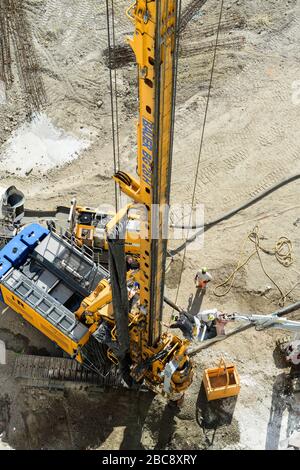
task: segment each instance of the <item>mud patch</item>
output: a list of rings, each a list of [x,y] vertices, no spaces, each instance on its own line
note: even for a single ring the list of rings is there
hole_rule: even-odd
[[[10,421],[10,432],[8,438],[9,444],[18,449],[68,450],[75,449],[81,450],[98,448],[107,449],[112,446],[118,449],[142,449],[141,442],[142,427],[150,404],[154,396],[150,393],[121,392],[111,391],[109,393],[101,392],[94,394],[75,391],[55,392],[50,392],[29,388],[22,390],[15,404],[14,413]],[[122,429],[121,433],[114,433],[115,429]]]
[[[196,419],[203,433],[204,439],[204,449],[224,449],[224,447],[233,445],[239,443],[240,439],[240,432],[237,420],[233,416],[237,401],[237,397],[233,397],[217,400],[207,401],[203,385],[202,384],[199,394],[196,407]]]
[[[68,426],[68,419],[63,404],[59,398],[54,401],[51,399],[49,405],[40,410],[35,404],[32,409],[22,413],[22,417],[24,422],[25,433],[28,443],[27,445],[29,449],[59,449],[63,450],[68,448],[72,448],[71,439]],[[51,429],[51,434],[49,434],[49,429]]]
[[[50,355],[46,348],[38,348],[31,345],[29,340],[26,336],[19,334],[14,334],[9,330],[5,328],[0,328],[0,339],[5,343],[6,349],[14,352],[18,354],[24,354],[39,355],[48,356]]]
[[[9,398],[6,394],[4,397],[0,397],[0,430],[1,440],[5,441],[9,424],[10,418],[10,400]]]
[[[7,147],[0,163],[0,170],[23,177],[32,173],[45,173],[54,168],[59,167],[74,160],[85,149],[90,145],[87,141],[80,140],[61,129],[56,128],[45,114],[34,114],[30,123],[25,123],[14,132],[7,143]]]

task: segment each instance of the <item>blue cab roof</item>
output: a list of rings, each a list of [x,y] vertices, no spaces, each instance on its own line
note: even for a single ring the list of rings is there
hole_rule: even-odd
[[[11,240],[9,242],[0,252],[0,279],[13,267],[17,268],[22,265],[36,246],[41,241],[49,234],[49,230],[45,228],[38,224],[31,224],[27,226],[21,231]]]

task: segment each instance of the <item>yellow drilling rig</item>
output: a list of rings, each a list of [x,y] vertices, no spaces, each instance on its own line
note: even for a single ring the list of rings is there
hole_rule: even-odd
[[[153,390],[163,394],[174,400],[178,399],[191,384],[193,373],[193,365],[186,352],[189,342],[167,333],[162,333],[161,325],[163,308],[167,244],[168,208],[170,195],[172,148],[173,138],[178,18],[178,0],[136,0],[126,13],[135,28],[133,37],[128,40],[135,54],[138,69],[139,109],[137,132],[137,177],[119,170],[113,177],[122,190],[132,201],[104,224],[103,237],[109,256],[110,271],[98,264],[79,246],[89,239],[92,247],[97,224],[94,212],[85,208],[79,209],[76,214],[87,212],[90,217],[75,217],[73,226],[78,244],[72,243],[66,238],[37,224],[31,224],[22,229],[0,252],[0,284],[2,300],[80,363],[100,373],[104,359],[117,365],[125,381],[143,383]],[[133,219],[137,225],[138,238],[134,250],[139,256],[139,269],[126,270],[125,253],[134,249],[128,235],[128,225]]]

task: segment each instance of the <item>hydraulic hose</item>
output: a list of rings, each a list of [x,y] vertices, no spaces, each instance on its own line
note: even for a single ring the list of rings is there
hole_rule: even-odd
[[[174,309],[175,310],[180,313],[182,312],[182,309],[172,301],[170,299],[165,296],[164,297],[164,302]]]
[[[69,214],[70,210],[70,207],[63,206],[59,206],[54,210],[39,210],[29,209],[25,209],[25,217],[55,217],[59,213],[65,214]]]
[[[213,220],[203,224],[199,225],[191,225],[191,226],[172,224],[169,226],[172,228],[178,228],[183,229],[194,230],[199,229],[199,231],[190,237],[185,240],[180,246],[173,250],[168,250],[168,256],[172,257],[184,250],[187,244],[192,242],[201,234],[212,227],[221,222],[230,218],[242,210],[247,208],[254,204],[278,189],[300,178],[300,174],[296,174],[290,177],[289,177],[274,185],[270,188],[262,192],[257,196],[249,200],[243,204],[219,217]]]
[[[288,306],[278,310],[272,313],[272,315],[276,315],[280,317],[281,317],[290,313],[296,310],[300,309],[300,301],[298,302],[297,302]]]
[[[248,324],[238,328],[224,336],[217,337],[207,341],[193,348],[188,348],[187,353],[190,357],[195,355],[203,349],[207,348],[214,344],[224,340],[232,336],[242,332],[246,330],[255,326],[255,324]],[[292,312],[300,309],[300,301],[295,303],[271,313],[271,315],[276,315],[280,317],[288,314]]]
[[[277,183],[268,189],[262,192],[258,195],[247,201],[243,204],[232,210],[208,222],[201,225],[194,225],[188,226],[184,225],[172,224],[169,226],[172,228],[189,229],[191,230],[200,229],[199,232],[193,235],[177,248],[174,250],[169,250],[167,255],[172,257],[182,251],[185,247],[187,243],[191,243],[193,241],[202,233],[217,224],[221,222],[230,218],[242,210],[247,208],[259,201],[278,189],[300,178],[300,174],[299,173],[280,181],[282,182]],[[69,208],[63,206],[59,206],[56,211],[47,211],[31,210],[29,209],[25,210],[25,215],[29,217],[53,217],[59,212],[67,214],[69,212]]]
[[[173,224],[169,225],[173,228],[190,229],[195,229],[206,228],[217,224],[218,223],[228,219],[242,210],[249,207],[270,194],[276,190],[300,178],[300,174],[296,174],[287,178],[267,189],[238,207],[211,221],[200,225],[192,225],[190,226]]]
[[[189,229],[193,230],[202,228],[206,229],[219,223],[230,218],[242,210],[247,208],[254,204],[278,189],[300,178],[300,174],[296,174],[287,178],[269,188],[253,198],[247,201],[243,204],[232,210],[206,223],[199,225],[193,225],[189,226],[187,225],[171,224],[170,227],[173,228]],[[57,213],[61,213],[68,214],[70,209],[69,207],[63,206],[58,206],[56,210],[51,211],[41,210],[25,209],[25,216],[30,217],[38,216],[43,217],[55,217]],[[191,240],[195,238],[194,235]]]

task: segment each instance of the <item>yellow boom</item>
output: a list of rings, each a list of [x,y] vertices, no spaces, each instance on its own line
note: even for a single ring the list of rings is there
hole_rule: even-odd
[[[146,207],[147,213],[145,219],[141,221],[140,261],[140,301],[147,314],[147,333],[145,339],[149,346],[154,345],[161,336],[161,318],[163,303],[164,279],[167,237],[166,231],[170,189],[173,101],[176,25],[177,1],[173,0],[152,1],[138,0],[128,11],[128,15],[135,25],[135,32],[133,38],[128,40],[135,54],[139,73],[139,110],[138,133],[138,170],[139,180],[122,172],[116,174],[115,178],[119,183],[123,192],[130,196],[134,201],[143,203]]]

